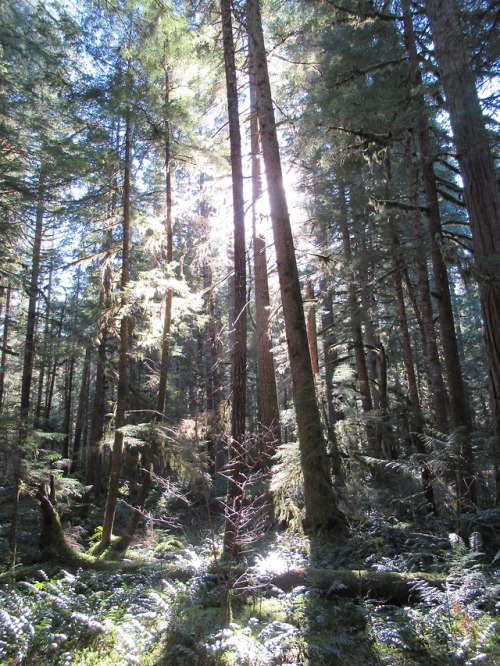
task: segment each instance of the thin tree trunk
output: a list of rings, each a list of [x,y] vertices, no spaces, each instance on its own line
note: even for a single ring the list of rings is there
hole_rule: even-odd
[[[470,56],[466,51],[464,34],[460,27],[455,3],[451,0],[426,0],[426,7],[430,20],[442,85],[445,92],[464,188],[465,202],[469,213],[474,249],[477,277],[479,282],[489,371],[494,426],[496,438],[496,461],[497,505],[500,505],[500,270],[500,186],[491,152],[488,135],[476,87],[476,81],[470,62]],[[465,497],[475,503],[475,487],[470,464],[464,470]],[[463,452],[468,459],[470,455],[468,448]]]
[[[170,131],[170,124],[168,119],[169,107],[170,84],[169,69],[165,65],[165,167],[166,171],[165,180],[166,203],[165,230],[167,243],[166,256],[167,267],[172,266],[173,256],[172,198]],[[165,306],[162,340],[159,383],[158,389],[157,406],[158,417],[163,418],[166,400],[169,358],[170,354],[170,341],[172,314],[172,308],[173,290],[168,288],[165,295]]]
[[[123,551],[127,549],[131,543],[144,513],[145,505],[151,489],[154,461],[158,453],[161,441],[157,433],[153,432],[151,441],[145,445],[143,453],[143,468],[141,476],[142,480],[137,498],[123,535],[114,546],[115,550]],[[167,244],[166,260],[167,266],[171,266],[173,259],[172,197],[171,168],[170,123],[168,119],[170,87],[170,78],[168,66],[165,64],[165,115],[164,119],[165,137],[165,188],[166,196],[165,229]],[[162,337],[159,384],[158,388],[155,423],[162,420],[164,415],[166,404],[168,372],[170,353],[170,343],[173,291],[169,287],[165,295],[165,310]]]
[[[21,381],[21,394],[19,416],[18,447],[15,453],[16,459],[14,466],[14,487],[13,506],[9,539],[11,564],[15,564],[17,552],[17,533],[19,502],[23,470],[23,461],[26,454],[24,450],[28,433],[29,423],[30,396],[31,392],[33,367],[35,352],[35,339],[36,317],[39,289],[41,254],[45,208],[45,197],[46,189],[44,173],[41,173],[39,178],[34,240],[30,278],[28,286],[28,311],[24,345],[23,363]]]
[[[47,382],[45,394],[45,401],[43,413],[43,419],[42,426],[46,432],[50,431],[49,425],[52,407],[52,403],[54,395],[55,385],[57,374],[59,368],[58,359],[54,356],[51,366],[48,370]],[[57,333],[52,332],[53,343],[55,337],[55,346],[57,346],[61,339],[64,319],[64,307],[60,318],[57,323]]]
[[[74,375],[75,361],[74,357],[71,357],[68,362],[65,380],[65,400],[63,426],[62,426],[65,437],[63,441],[62,454],[64,459],[69,460],[70,454],[69,447],[71,436],[71,420],[73,405],[73,393]]]
[[[52,357],[51,328],[52,287],[53,277],[53,263],[51,260],[49,270],[49,276],[45,312],[45,322],[42,347],[39,354],[39,370],[38,385],[36,405],[34,408],[34,428],[43,427],[45,419],[42,419],[42,413],[45,407],[43,398],[45,375],[48,381],[50,376],[52,361],[56,362]]]
[[[368,455],[379,458],[381,453],[374,428],[370,420],[372,418],[373,406],[369,382],[369,377],[365,353],[360,310],[353,277],[349,275],[347,288],[350,325],[351,331],[362,410],[366,420],[366,431],[368,443]],[[347,214],[346,192],[343,183],[339,180],[339,213],[338,217],[342,239],[344,257],[349,271],[352,260],[352,249]]]
[[[436,429],[443,434],[449,432],[449,427],[447,407],[449,401],[443,378],[435,326],[425,249],[421,226],[420,212],[416,210],[412,213],[413,231],[416,247],[416,261],[423,338],[426,353],[427,367],[431,397]],[[418,187],[416,170],[411,160],[410,153],[407,149],[407,168],[409,180],[409,191],[410,201],[416,206],[418,202]]]
[[[311,280],[306,280],[305,297],[309,304],[307,312],[307,333],[313,373],[315,375],[319,374],[318,344],[317,335],[316,313],[315,300],[314,286]]]
[[[229,481],[227,502],[229,510],[226,520],[224,539],[224,551],[227,556],[236,552],[238,529],[237,523],[241,510],[241,497],[239,489],[242,478],[244,457],[245,421],[246,414],[247,348],[246,267],[243,180],[238,102],[238,92],[230,0],[221,0],[221,9],[229,127],[232,182],[234,242],[234,305],[232,371],[232,409],[230,455],[231,472]]]
[[[101,538],[98,550],[103,551],[110,545],[111,541],[121,475],[124,440],[124,434],[122,430],[126,423],[126,409],[128,393],[129,318],[127,311],[128,300],[127,291],[130,278],[130,238],[131,216],[131,125],[130,110],[127,109],[125,124],[124,182],[123,187],[123,221],[121,293],[121,310],[118,384],[115,423],[115,434],[113,448],[111,469]]]
[[[278,270],[293,388],[293,396],[298,430],[301,464],[304,480],[305,517],[304,528],[309,531],[317,531],[322,528],[335,528],[340,534],[346,530],[346,521],[338,506],[334,493],[330,475],[330,469],[316,396],[314,379],[308,347],[307,332],[289,214],[284,187],[278,141],[262,26],[259,0],[247,0],[247,16],[249,37],[252,41],[253,55],[252,63],[256,79],[257,101],[262,147],[265,166]]]
[[[2,343],[0,362],[0,412],[3,408],[4,402],[5,382],[7,363],[8,340],[10,331],[10,314],[11,292],[11,287],[9,283],[6,289],[5,297],[4,316],[3,324]]]
[[[424,114],[423,99],[419,95],[417,114],[417,126],[420,149],[421,166],[427,207],[431,255],[434,276],[435,290],[438,296],[438,308],[443,354],[447,377],[453,428],[457,444],[456,458],[457,492],[460,504],[467,510],[475,509],[476,500],[476,488],[470,432],[469,414],[458,349],[447,270],[439,244],[441,237],[441,226],[439,206],[428,125]],[[411,24],[411,17],[406,10],[405,34],[407,47],[410,57],[410,69],[412,85],[420,89],[421,77],[417,59],[414,35]]]
[[[86,349],[82,372],[80,390],[76,415],[71,458],[71,471],[76,471],[80,468],[82,443],[83,439],[85,409],[88,401],[88,395],[92,347],[88,346]]]
[[[412,438],[418,453],[423,456],[427,454],[424,444],[419,436],[424,432],[424,422],[422,414],[413,357],[412,346],[408,324],[401,272],[400,243],[395,230],[391,237],[393,264],[393,270],[398,316],[402,342],[402,353],[408,385],[408,393],[410,405],[410,430],[417,436]],[[436,507],[432,482],[433,475],[427,460],[422,459],[420,466],[422,484],[426,511],[436,513]]]
[[[335,322],[333,314],[333,298],[327,287],[326,280],[322,280],[320,285],[322,310],[321,319],[323,343],[324,373],[325,379],[326,413],[324,417],[327,424],[328,442],[328,451],[331,461],[333,475],[337,478],[337,482],[342,485],[344,481],[341,457],[335,428],[335,424],[339,419],[339,414],[335,407],[333,377],[338,358],[336,347]]]
[[[85,480],[86,485],[92,485],[94,498],[98,500],[101,494],[101,471],[102,467],[101,444],[104,432],[106,372],[106,351],[108,334],[106,321],[103,313],[106,291],[104,284],[101,288],[99,309],[101,314],[99,323],[97,356],[95,374],[94,394],[92,402],[91,417]]]
[[[260,234],[258,228],[261,217],[260,206],[263,191],[260,155],[260,145],[256,93],[255,74],[251,66],[249,73],[251,112],[250,123],[252,166],[252,217],[253,239],[253,256],[255,291],[256,349],[257,353],[258,407],[259,421],[263,436],[265,450],[263,463],[261,469],[268,470],[274,453],[281,440],[279,407],[270,328],[270,298],[268,276],[266,244],[264,236]],[[249,51],[253,43],[249,40]]]

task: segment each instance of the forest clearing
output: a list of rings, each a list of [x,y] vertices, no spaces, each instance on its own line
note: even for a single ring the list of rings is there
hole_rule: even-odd
[[[6,666],[191,666],[495,664],[500,662],[500,243],[499,113],[500,11],[498,0],[46,0],[3,0],[0,13],[0,663]]]

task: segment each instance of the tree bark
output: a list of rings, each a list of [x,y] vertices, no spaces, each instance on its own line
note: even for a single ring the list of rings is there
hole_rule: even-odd
[[[14,485],[13,506],[9,539],[11,565],[15,564],[17,552],[17,533],[19,502],[23,470],[23,460],[26,454],[25,448],[29,425],[30,396],[32,384],[32,377],[35,352],[35,333],[40,274],[43,228],[45,209],[46,179],[42,171],[39,177],[34,240],[30,278],[27,291],[29,296],[21,381],[21,394],[19,410],[19,426],[14,477]]]
[[[62,447],[62,455],[64,459],[69,460],[70,443],[71,435],[71,419],[73,407],[73,388],[74,380],[75,358],[71,357],[68,361],[65,379],[65,397],[63,426],[63,431],[65,435]]]
[[[262,216],[260,205],[262,197],[262,180],[260,156],[260,147],[255,77],[254,68],[250,67],[249,75],[251,112],[250,123],[252,171],[252,207],[253,253],[255,293],[255,314],[256,326],[255,335],[257,356],[258,402],[259,423],[262,431],[264,447],[264,458],[261,469],[268,470],[274,453],[281,440],[279,407],[270,328],[270,297],[268,279],[267,257],[265,237],[259,233],[259,222]],[[249,55],[251,60],[252,42],[249,40]]]
[[[416,249],[416,265],[418,280],[418,288],[420,299],[420,308],[422,323],[422,334],[427,365],[427,372],[436,429],[443,434],[449,432],[449,427],[447,407],[449,401],[443,377],[436,333],[427,265],[427,260],[421,226],[420,212],[416,209],[412,214],[412,223]],[[414,205],[418,205],[418,191],[417,172],[411,158],[410,152],[407,147],[406,154],[409,194],[410,200]]]
[[[161,439],[154,429],[150,440],[144,445],[142,455],[141,484],[135,504],[123,535],[113,546],[114,550],[122,551],[126,550],[132,542],[144,513],[146,502],[152,486],[152,477],[155,459],[159,453]],[[165,64],[165,114],[164,118],[165,156],[165,191],[166,199],[165,222],[165,230],[167,242],[166,255],[167,268],[173,261],[173,238],[172,215],[171,126],[168,118],[171,84],[169,66]],[[165,295],[165,310],[162,337],[159,384],[154,422],[158,422],[163,419],[166,406],[167,386],[170,352],[170,341],[172,313],[173,290],[168,288]]]
[[[306,280],[305,297],[309,304],[307,314],[307,333],[313,373],[316,376],[319,372],[318,346],[317,333],[316,314],[315,299],[314,286],[311,280]]]
[[[78,470],[81,462],[81,455],[84,424],[84,420],[88,398],[89,379],[92,348],[89,345],[86,349],[82,372],[79,396],[76,416],[71,458],[71,469],[73,472]]]
[[[417,436],[412,438],[417,450],[423,457],[427,453],[420,437],[424,430],[424,422],[421,407],[415,370],[411,339],[408,324],[401,273],[401,260],[399,254],[400,243],[397,234],[393,230],[391,240],[392,244],[393,270],[398,316],[402,342],[402,353],[408,385],[408,394],[410,405],[410,429]],[[431,468],[426,460],[422,459],[420,466],[425,507],[428,512],[437,512],[432,481],[433,476]]]
[[[127,109],[125,121],[125,143],[124,164],[122,242],[121,306],[119,361],[119,367],[114,440],[110,476],[101,539],[98,545],[98,551],[103,551],[110,545],[111,541],[121,475],[124,440],[124,432],[120,429],[126,425],[126,409],[128,393],[129,318],[127,310],[128,302],[127,290],[130,278],[130,238],[131,216],[131,167],[132,163],[131,128],[130,110]]]
[[[304,493],[305,507],[304,528],[308,531],[317,531],[323,528],[335,528],[340,534],[346,531],[346,521],[337,504],[331,481],[330,470],[317,400],[310,356],[308,350],[307,332],[289,214],[283,180],[279,149],[263,34],[259,0],[248,0],[247,5],[247,26],[253,52],[252,64],[256,79],[257,102],[262,148],[265,166],[278,271],[293,388],[293,396],[298,430],[301,464],[304,480]]]
[[[360,311],[354,278],[349,276],[347,285],[349,316],[359,389],[362,410],[366,421],[365,425],[368,445],[367,451],[368,455],[378,458],[382,457],[375,430],[370,420],[372,418],[373,406],[367,365],[365,353]],[[349,271],[351,270],[352,252],[350,233],[348,222],[346,195],[344,185],[339,179],[339,212],[338,217],[342,240],[343,253]]]
[[[3,409],[5,388],[5,382],[7,363],[8,340],[10,331],[10,314],[11,292],[11,287],[10,284],[6,287],[5,295],[4,318],[3,322],[2,341],[0,364],[0,411]]]
[[[172,183],[170,125],[168,118],[170,99],[170,75],[168,66],[165,66],[165,117],[164,121],[165,129],[165,191],[166,199],[165,230],[167,243],[166,252],[166,259],[167,267],[171,267],[173,260],[173,238],[172,215]],[[172,314],[172,308],[173,290],[168,288],[165,295],[165,307],[162,339],[160,369],[157,403],[158,418],[162,418],[165,410],[169,358],[170,354],[170,341]]]
[[[460,361],[447,271],[440,247],[441,231],[440,212],[428,126],[424,113],[423,99],[421,93],[417,100],[418,105],[416,118],[420,150],[421,167],[427,206],[427,214],[429,229],[431,256],[435,286],[438,297],[438,308],[443,354],[449,391],[452,423],[457,447],[455,469],[457,476],[457,492],[460,503],[465,510],[474,510],[476,502],[476,489],[470,433],[469,412]],[[410,73],[413,86],[420,89],[421,77],[416,56],[416,47],[408,10],[405,14],[406,19],[405,32],[406,43],[410,58]]]
[[[238,488],[241,479],[244,456],[245,423],[246,419],[247,345],[246,264],[243,179],[237,80],[230,0],[221,0],[221,14],[222,18],[224,57],[229,125],[233,207],[234,275],[234,305],[232,365],[232,404],[230,458],[231,469],[229,481],[227,501],[233,516],[226,516],[224,543],[225,555],[235,553],[237,534],[235,519],[239,512],[240,507],[234,504],[240,502]]]
[[[476,81],[465,46],[464,34],[461,29],[454,0],[426,0],[426,7],[430,20],[441,81],[446,97],[464,189],[465,202],[469,213],[474,249],[477,278],[479,282],[488,362],[493,416],[496,439],[496,461],[497,505],[500,505],[500,339],[498,333],[500,329],[500,188],[491,152],[488,135],[476,87]],[[474,488],[473,484],[470,493],[473,501]]]

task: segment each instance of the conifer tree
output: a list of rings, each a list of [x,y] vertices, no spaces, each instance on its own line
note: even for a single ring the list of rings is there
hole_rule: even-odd
[[[280,156],[262,27],[259,0],[249,0],[247,4],[247,27],[249,38],[252,42],[253,65],[256,82],[257,105],[263,156],[265,167],[282,302],[285,321],[288,351],[293,383],[293,395],[300,448],[301,464],[304,480],[305,517],[304,522],[305,529],[313,532],[325,528],[335,529],[340,534],[345,531],[345,519],[338,507],[333,490],[323,434],[307,340],[307,332],[289,214],[283,181]]]

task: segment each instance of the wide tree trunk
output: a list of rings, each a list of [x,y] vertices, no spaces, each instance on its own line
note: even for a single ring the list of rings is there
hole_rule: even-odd
[[[346,521],[338,506],[334,493],[330,475],[330,470],[317,400],[310,356],[308,350],[307,332],[300,285],[287,202],[284,187],[279,149],[263,34],[259,0],[249,0],[247,4],[247,27],[252,46],[253,55],[252,62],[256,79],[257,102],[263,155],[265,166],[278,271],[293,388],[293,396],[298,429],[301,463],[304,480],[305,513],[304,528],[310,531],[316,531],[322,528],[335,528],[340,534],[346,530]]]
[[[483,315],[496,442],[497,504],[500,504],[500,292],[500,186],[491,152],[488,135],[476,87],[475,77],[466,48],[466,40],[459,23],[456,6],[453,0],[426,0],[426,7],[430,20],[441,81],[446,97],[464,189],[465,202],[469,213]],[[475,499],[471,487],[471,499]]]

